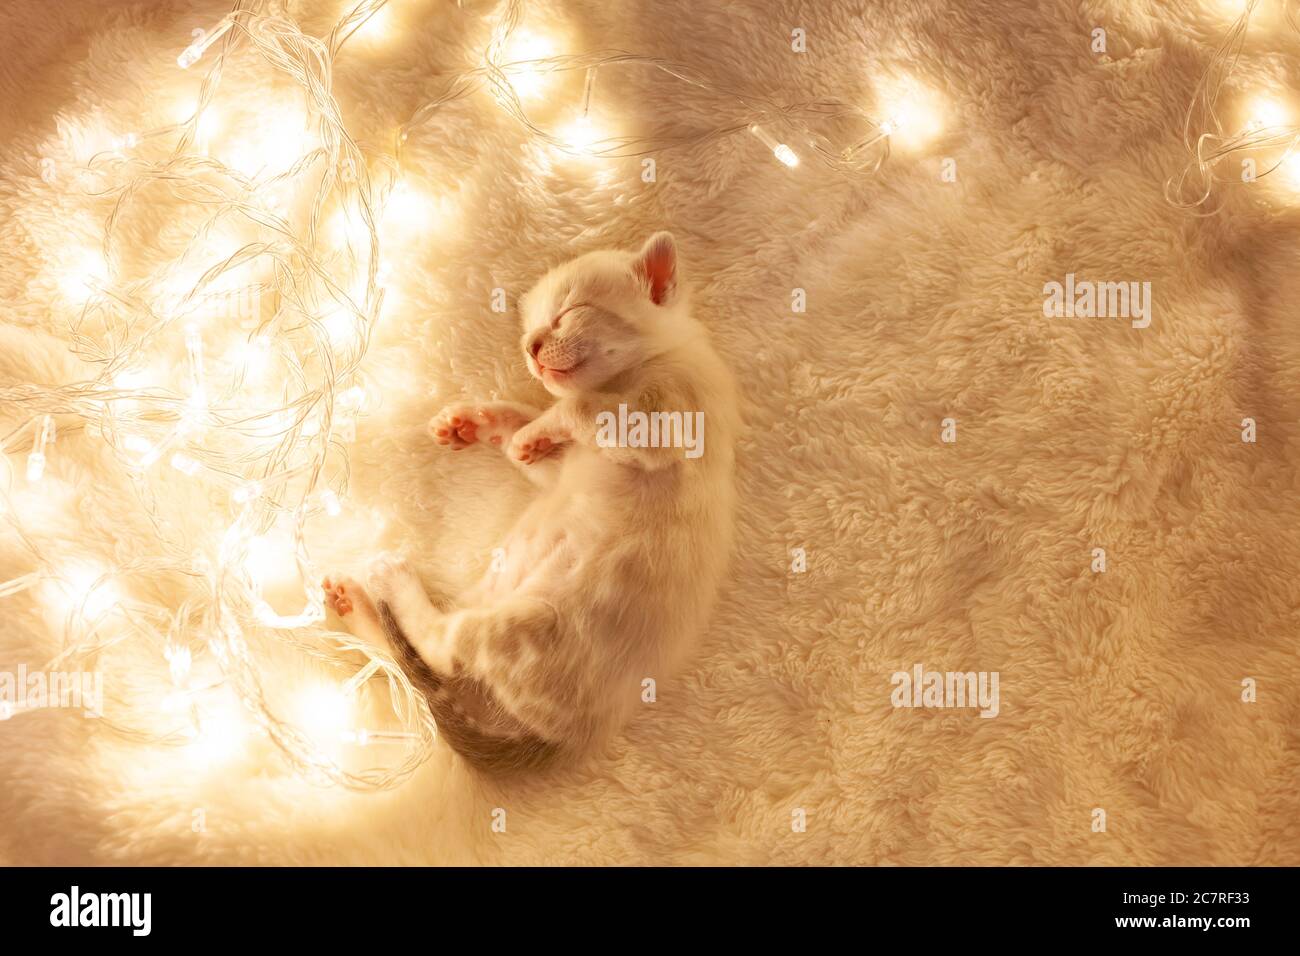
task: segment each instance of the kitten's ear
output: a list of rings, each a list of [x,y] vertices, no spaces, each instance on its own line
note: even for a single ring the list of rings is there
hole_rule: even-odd
[[[663,305],[672,299],[676,291],[677,283],[677,255],[675,241],[670,233],[662,231],[652,235],[638,254],[634,266],[635,273],[648,283],[650,299],[657,305]]]

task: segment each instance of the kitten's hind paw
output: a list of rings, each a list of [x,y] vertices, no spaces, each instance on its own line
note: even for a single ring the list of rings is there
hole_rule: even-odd
[[[323,579],[321,585],[324,592],[327,607],[341,617],[346,617],[358,611],[363,612],[370,610],[370,599],[360,584],[351,578],[344,576],[331,576]]]
[[[436,443],[457,450],[476,443],[489,443],[496,446],[504,445],[516,431],[535,418],[538,412],[525,406],[504,402],[488,402],[479,404],[455,404],[447,406],[430,420],[428,427],[431,436]]]

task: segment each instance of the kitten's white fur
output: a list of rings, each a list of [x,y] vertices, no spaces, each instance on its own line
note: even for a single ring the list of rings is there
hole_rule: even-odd
[[[366,594],[354,582],[325,582],[332,606],[350,616],[354,626],[411,646],[431,672],[427,691],[445,737],[474,763],[501,768],[533,763],[538,755],[587,750],[620,726],[641,698],[645,678],[661,682],[676,669],[708,617],[730,551],[733,507],[733,444],[739,424],[733,380],[690,310],[678,277],[675,242],[668,233],[658,233],[637,253],[600,250],[550,270],[520,302],[524,354],[530,370],[558,400],[544,412],[506,402],[450,406],[430,422],[434,440],[459,449],[477,443],[499,445],[542,489],[501,546],[495,566],[446,611],[436,609],[405,562],[385,557],[372,564]],[[609,448],[596,445],[597,415],[622,404],[639,411],[703,412],[707,437],[702,458],[687,459],[680,448]]]

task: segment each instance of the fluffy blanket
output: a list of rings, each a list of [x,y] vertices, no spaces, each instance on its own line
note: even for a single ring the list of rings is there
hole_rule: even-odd
[[[352,445],[349,521],[313,555],[323,564],[357,564],[376,548],[408,546],[428,580],[452,586],[475,573],[528,490],[497,456],[432,448],[422,425],[447,400],[493,394],[540,400],[519,359],[515,315],[491,309],[494,288],[514,300],[547,265],[589,249],[638,243],[660,227],[676,233],[699,311],[742,384],[747,433],[738,450],[739,532],[730,581],[690,668],[659,690],[607,753],[566,772],[507,786],[474,780],[441,748],[402,788],[373,795],[308,785],[269,757],[242,756],[212,774],[57,709],[0,721],[0,859],[10,863],[1300,864],[1296,633],[1300,567],[1296,456],[1300,342],[1293,329],[1300,196],[1273,180],[1226,189],[1218,215],[1196,219],[1166,203],[1162,182],[1184,164],[1182,113],[1231,17],[1212,0],[836,0],[826,3],[538,0],[526,17],[561,52],[620,49],[683,61],[727,88],[788,102],[833,98],[873,107],[891,83],[914,83],[931,95],[932,136],[892,155],[875,178],[843,178],[810,158],[791,170],[744,129],[711,141],[656,148],[653,183],[639,159],[580,161],[548,154],[484,91],[446,105],[406,143],[405,173],[446,203],[397,255],[392,302],[364,367],[382,393]],[[221,2],[10,1],[0,14],[0,385],[73,381],[86,370],[68,356],[68,313],[53,305],[69,248],[98,241],[104,207],[69,188],[63,172],[101,138],[174,121],[173,102],[195,92],[204,64],[182,74],[175,55],[226,12]],[[493,4],[393,0],[382,32],[349,40],[335,65],[335,92],[357,141],[390,153],[392,130],[441,89],[439,75],[479,61]],[[121,565],[150,558],[137,495],[98,437],[72,430],[55,441],[48,498],[24,514],[44,547],[73,543]],[[592,115],[622,133],[679,139],[745,121],[734,102],[639,67],[601,71]],[[0,600],[0,669],[41,666],[60,647],[59,621],[30,590]],[[1151,322],[1044,314],[1045,283],[1150,282]],[[896,672],[997,672],[998,716],[968,708],[896,707]],[[1300,39],[1266,10],[1226,97],[1293,78]],[[580,100],[581,78],[566,77],[535,105],[538,125],[560,125]],[[0,582],[32,570],[30,551],[0,523]],[[308,30],[324,33],[341,9],[333,0],[288,3]],[[259,81],[230,64],[224,84],[256,104]],[[22,409],[0,408],[0,433],[22,421]],[[19,488],[25,448],[8,450]]]

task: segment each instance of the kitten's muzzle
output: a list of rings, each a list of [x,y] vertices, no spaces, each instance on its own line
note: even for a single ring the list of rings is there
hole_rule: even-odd
[[[539,333],[528,343],[528,351],[540,371],[567,372],[580,364],[584,357],[584,351],[578,343],[562,338],[558,338],[544,331]]]

